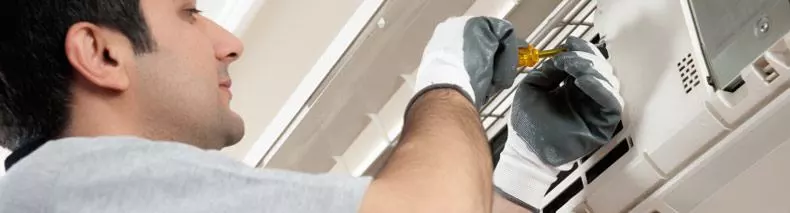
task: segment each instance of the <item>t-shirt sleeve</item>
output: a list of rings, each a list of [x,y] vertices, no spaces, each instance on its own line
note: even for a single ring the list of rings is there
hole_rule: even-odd
[[[292,213],[333,212],[358,212],[365,192],[371,180],[367,177],[353,177],[349,175],[327,174],[308,174],[288,171],[255,169],[242,165],[222,165],[222,161],[217,164],[197,166],[194,171],[198,176],[183,176],[189,172],[174,173],[174,176],[180,176],[192,180],[182,182],[186,186],[180,187],[189,192],[183,195],[194,197],[193,201],[198,203],[205,202],[206,208],[217,210],[216,212],[287,212]],[[205,193],[208,198],[194,195]]]
[[[109,168],[104,170],[94,168],[86,163],[81,164],[88,174],[82,178],[74,178],[67,185],[83,185],[85,178],[95,179],[99,177],[119,184],[90,184],[90,189],[72,190],[95,194],[99,198],[108,198],[117,203],[108,208],[96,207],[104,212],[192,212],[271,213],[358,212],[371,178],[332,174],[310,174],[278,170],[257,169],[250,167],[216,152],[206,152],[183,146],[173,145],[169,148],[153,144],[138,147],[126,147],[116,152],[107,152],[116,156],[101,156],[94,159],[123,159],[116,162],[86,161],[82,162],[97,162],[96,167]],[[92,194],[84,197],[94,197]]]
[[[277,170],[265,170],[253,168],[213,151],[206,151],[184,144],[164,142],[152,142],[134,138],[103,138],[99,139],[73,139],[47,145],[24,159],[0,182],[1,197],[7,198],[6,203],[18,203],[13,206],[0,206],[0,212],[135,212],[158,213],[186,212],[197,213],[276,213],[357,212],[371,179],[332,174],[309,174]],[[6,211],[15,207],[18,211]]]
[[[318,175],[274,170],[257,170],[258,174],[253,176],[237,175],[238,178],[231,178],[224,181],[225,189],[217,188],[217,190],[223,190],[230,203],[233,199],[246,200],[249,202],[241,205],[247,208],[257,209],[264,212],[358,212],[364,195],[371,178],[360,178],[348,176],[325,174]]]

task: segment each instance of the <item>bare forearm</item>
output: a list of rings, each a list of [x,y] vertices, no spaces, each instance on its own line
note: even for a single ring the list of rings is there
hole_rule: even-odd
[[[492,205],[493,211],[491,212],[496,213],[533,213],[532,211],[515,203],[514,203],[500,195],[496,193],[494,193],[494,199]]]
[[[363,205],[363,212],[491,212],[492,186],[491,179],[492,169],[490,153],[486,141],[476,110],[463,95],[452,89],[436,89],[425,94],[414,102],[406,117],[402,136],[402,140],[385,167],[371,185]]]

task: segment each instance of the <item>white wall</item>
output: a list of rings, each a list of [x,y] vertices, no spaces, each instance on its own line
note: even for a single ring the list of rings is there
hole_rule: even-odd
[[[340,0],[326,1],[304,0],[267,0],[250,24],[242,37],[246,51],[241,60],[231,67],[230,73],[234,83],[233,87],[234,97],[231,107],[245,119],[246,135],[240,143],[223,151],[237,159],[242,159],[300,82],[363,0]]]

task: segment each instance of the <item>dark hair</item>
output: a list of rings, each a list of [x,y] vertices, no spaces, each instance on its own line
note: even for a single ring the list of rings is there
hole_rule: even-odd
[[[65,54],[65,36],[71,26],[80,22],[88,22],[120,32],[130,40],[136,54],[141,54],[152,51],[155,45],[151,37],[140,6],[140,0],[0,0],[0,66],[0,146],[14,150],[27,143],[38,142],[54,139],[63,133],[69,120],[71,93],[70,87],[74,76],[74,71]]]

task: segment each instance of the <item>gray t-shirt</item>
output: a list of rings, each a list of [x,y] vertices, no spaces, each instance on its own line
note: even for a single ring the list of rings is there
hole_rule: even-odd
[[[173,142],[157,142],[131,137],[102,137],[98,138],[70,138],[49,142],[15,164],[0,181],[0,213],[28,213],[51,212],[55,213],[92,212],[152,212],[172,213],[181,212],[230,212],[234,213],[255,212],[357,212],[371,178],[359,178],[326,174],[314,175],[272,170],[257,170],[227,157],[215,151],[205,151],[192,146]]]

